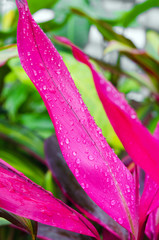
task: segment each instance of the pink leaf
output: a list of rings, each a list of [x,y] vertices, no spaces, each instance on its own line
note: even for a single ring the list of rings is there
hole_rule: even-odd
[[[97,222],[97,223],[101,225],[109,231],[119,236],[123,239],[127,231],[120,225],[116,222],[108,215],[96,204],[92,201],[83,189],[79,184],[67,165],[67,164],[63,157],[60,149],[59,144],[55,135],[54,135],[49,138],[45,140],[45,144],[44,144],[46,163],[47,161],[48,166],[52,172],[54,178],[64,195],[83,213],[90,219]]]
[[[139,215],[139,235],[142,230],[143,226],[145,223],[148,215],[152,212],[157,208],[159,207],[159,185],[155,182],[152,179],[152,178],[147,175],[146,176],[145,184],[144,186],[144,190],[142,194],[140,202]],[[158,123],[154,133],[154,138],[155,136],[157,140],[158,138],[159,129],[159,125]]]
[[[159,141],[159,122],[158,122],[154,133],[154,137]]]
[[[15,214],[46,224],[56,227],[95,237],[98,238],[98,234],[92,224],[88,221],[81,215],[74,210],[70,208],[59,200],[53,197],[53,195],[34,183],[22,174],[0,159],[0,207]]]
[[[104,79],[104,77],[97,72],[94,67],[89,61],[88,57],[79,49],[68,40],[62,37],[56,37],[57,40],[71,47],[75,58],[79,61],[87,65],[90,69],[92,73],[94,80],[95,85],[100,99],[106,112],[111,123],[114,129],[126,150],[135,162],[145,170],[153,179],[159,183],[159,160],[158,162],[159,156],[159,141],[148,132],[148,131],[141,123],[137,118],[135,111],[129,106],[127,102],[120,93],[116,90],[112,84]]]
[[[147,175],[146,178],[143,194],[142,194],[140,202],[140,221],[146,220],[145,219],[147,215],[148,215],[154,210],[158,207],[159,207],[159,187],[157,183],[155,182]]]
[[[148,215],[154,210],[158,207],[159,207],[159,185],[155,182],[152,179],[152,178],[147,175],[146,176],[146,177],[143,194],[142,194],[140,202],[140,221],[144,221],[144,220],[146,217]],[[154,135],[155,138],[156,136],[156,140],[159,136],[159,123],[158,123],[155,130]]]
[[[16,0],[19,12],[18,33],[18,50],[21,63],[24,69],[32,81],[39,92],[47,108],[54,126],[63,156],[77,180],[92,200],[106,212],[110,216],[129,231],[136,235],[137,229],[135,199],[135,190],[133,178],[131,174],[114,153],[107,143],[100,130],[95,123],[81,97],[61,57],[50,41],[35,22],[30,14],[26,0]]]

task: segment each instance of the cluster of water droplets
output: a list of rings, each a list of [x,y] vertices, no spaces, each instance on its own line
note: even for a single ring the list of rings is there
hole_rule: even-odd
[[[74,109],[75,113],[79,113],[78,121],[82,126],[82,128],[86,130],[85,134],[78,135],[78,137],[72,138],[73,134],[69,137],[66,135],[61,137],[60,144],[62,148],[64,147],[65,151],[64,156],[68,159],[69,165],[73,169],[75,177],[79,178],[82,171],[82,161],[88,161],[94,168],[93,172],[95,171],[99,178],[105,176],[105,182],[103,191],[107,194],[113,186],[115,197],[117,190],[116,185],[119,184],[120,185],[122,181],[120,176],[120,183],[115,182],[113,178],[117,177],[118,178],[121,173],[121,167],[115,168],[113,170],[114,162],[117,166],[117,158],[110,149],[104,137],[103,137],[101,129],[97,127],[93,119],[90,115],[88,111],[86,106],[80,96],[73,83],[70,83],[71,78],[67,70],[61,70],[61,62],[56,63],[56,57],[52,52],[52,46],[46,46],[44,51],[40,47],[35,44],[35,48],[27,52],[28,61],[30,62],[30,66],[32,66],[32,72],[36,80],[38,76],[38,83],[35,84],[39,86],[40,90],[42,91],[47,101],[50,102],[50,106],[54,109],[55,102],[62,104],[67,102],[71,110],[74,102],[74,95],[69,97],[68,96],[69,91],[66,85],[67,81],[70,85],[79,98],[79,105],[77,105],[77,111]],[[112,96],[113,94],[115,103],[119,105],[124,110],[126,110],[126,105],[124,101],[121,104],[121,95],[117,93],[109,86],[106,87],[106,92]],[[41,61],[38,66],[38,67],[31,57],[35,52],[37,47],[43,52],[43,57],[45,61],[46,58],[46,67]],[[83,159],[79,153],[78,155],[78,149],[72,150],[72,141],[76,141],[77,145],[79,144],[83,146],[83,151],[85,151],[85,155],[82,155]],[[53,75],[49,80],[49,84],[45,82],[44,76],[46,75],[47,69],[51,66],[48,64],[54,64],[55,70],[50,70]],[[64,134],[61,132],[65,130],[65,126],[62,122],[58,122],[58,117],[55,122],[57,128],[58,134]],[[88,174],[87,171],[82,177],[84,181],[80,183],[83,189],[88,189],[89,185],[86,180]],[[73,132],[76,126],[76,121],[70,121],[69,127]],[[131,193],[131,189],[128,184],[125,188],[122,185],[122,190],[125,189],[125,194]],[[111,207],[114,207],[118,204],[120,208],[120,206],[115,199],[111,199],[110,204]],[[60,95],[55,94],[58,90],[63,94],[66,93],[65,99],[62,97],[57,97]],[[25,33],[29,30],[29,26],[23,29],[24,37],[28,35]],[[38,33],[39,29],[37,28],[36,24],[33,23],[35,33],[39,34]],[[96,160],[98,156],[101,160],[103,164],[98,164]],[[121,224],[123,223],[123,219],[118,217],[117,221]],[[95,151],[89,151],[90,146],[92,147],[93,144]],[[66,106],[63,107],[63,112],[67,112],[68,110]],[[63,82],[63,77],[65,74],[66,83]],[[128,174],[127,178],[128,182],[130,180],[130,176]],[[134,197],[132,194],[131,197],[132,202],[134,201]],[[134,118],[134,112],[132,112],[131,117]],[[51,82],[56,80],[56,85]],[[132,205],[128,201],[128,206]],[[63,74],[62,79],[61,74]],[[88,146],[88,150],[86,149]],[[111,165],[111,161],[113,164]],[[104,202],[104,198],[102,201]]]

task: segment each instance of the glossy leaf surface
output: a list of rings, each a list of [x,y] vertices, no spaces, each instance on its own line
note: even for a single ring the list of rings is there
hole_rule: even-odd
[[[53,176],[57,182],[63,193],[68,197],[70,201],[74,203],[77,208],[86,215],[86,216],[104,227],[113,234],[114,232],[123,239],[124,239],[125,234],[126,234],[123,228],[111,218],[97,205],[93,202],[79,184],[67,165],[62,155],[57,139],[55,135],[53,135],[45,141],[45,154],[47,163],[49,167],[52,172]]]
[[[0,161],[0,198],[1,208],[11,212],[22,217],[26,217],[35,221],[61,228],[80,233],[87,235],[94,236],[92,237],[98,236],[93,226],[81,215],[70,208],[59,200],[53,197],[53,195],[31,181],[21,173],[17,171],[8,164],[1,160]]]
[[[21,64],[39,92],[47,108],[53,122],[62,153],[71,170],[80,184],[92,200],[120,224],[136,235],[137,229],[135,200],[134,183],[132,176],[130,173],[117,157],[107,143],[102,134],[100,129],[96,125],[93,119],[90,115],[71,77],[60,56],[50,41],[31,17],[26,1],[22,0],[17,0],[17,4],[19,11],[18,34],[18,48]]]

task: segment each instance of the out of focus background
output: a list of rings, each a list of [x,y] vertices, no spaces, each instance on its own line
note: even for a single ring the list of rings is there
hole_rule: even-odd
[[[126,154],[122,145],[113,130],[110,124],[99,100],[93,84],[92,76],[88,68],[75,60],[72,55],[69,49],[65,48],[54,41],[53,35],[60,35],[68,38],[85,52],[92,60],[98,69],[120,92],[124,94],[131,106],[133,106],[144,125],[152,132],[153,132],[159,119],[159,0],[149,0],[145,1],[141,0],[28,0],[29,7],[34,18],[48,36],[53,42],[63,58],[85,102],[98,125],[101,129],[108,142],[118,155],[122,159]],[[54,133],[54,129],[45,107],[38,93],[22,68],[17,54],[16,43],[16,32],[18,17],[18,12],[16,7],[15,0],[0,0],[0,157],[34,181],[59,197],[59,191],[54,181],[50,172],[44,164],[44,140]],[[8,238],[8,229],[3,229],[1,239],[12,239]],[[25,239],[17,235],[18,237],[14,239]],[[3,223],[1,218],[0,227]],[[27,235],[26,239],[30,239]]]

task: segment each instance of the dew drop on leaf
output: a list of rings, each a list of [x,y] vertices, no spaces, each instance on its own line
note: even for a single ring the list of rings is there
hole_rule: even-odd
[[[91,162],[92,161],[94,160],[94,157],[91,155],[89,155],[88,158]]]

